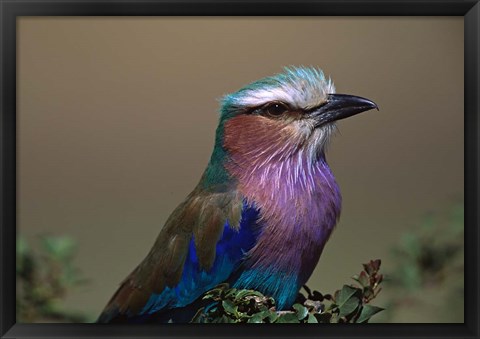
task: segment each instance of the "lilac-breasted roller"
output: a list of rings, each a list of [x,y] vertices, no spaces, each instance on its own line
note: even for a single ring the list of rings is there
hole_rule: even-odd
[[[341,208],[341,197],[338,185],[326,161],[325,150],[334,131],[336,121],[377,107],[375,103],[362,97],[335,93],[334,85],[320,70],[312,67],[289,67],[282,73],[253,82],[240,90],[223,98],[213,152],[209,163],[198,184],[182,203],[171,214],[147,256],[124,280],[99,317],[98,322],[123,322],[188,321],[196,309],[202,294],[222,282],[227,282],[235,288],[254,289],[274,298],[279,311],[292,306],[301,287],[311,275],[339,217]]]

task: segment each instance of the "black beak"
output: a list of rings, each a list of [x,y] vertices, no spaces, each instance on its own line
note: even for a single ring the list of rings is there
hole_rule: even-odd
[[[371,100],[361,97],[351,95],[339,94],[329,94],[326,102],[320,106],[315,108],[308,112],[309,116],[314,116],[318,122],[317,127],[326,123],[350,117],[359,113],[370,110],[374,108],[378,110],[378,106]]]

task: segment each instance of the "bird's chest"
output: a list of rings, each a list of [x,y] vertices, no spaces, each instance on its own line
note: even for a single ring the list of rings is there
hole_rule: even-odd
[[[322,162],[310,167],[292,162],[274,165],[243,178],[239,185],[240,190],[249,203],[257,207],[260,212],[259,224],[261,229],[257,244],[248,254],[247,262],[250,267],[273,267],[278,270],[292,272],[306,279],[312,272],[340,214],[341,200],[340,192],[333,176],[326,163]]]
[[[307,282],[315,267],[322,251],[337,221],[340,211],[341,199],[338,187],[326,164],[322,167],[306,169],[302,175],[291,163],[287,170],[282,166],[271,169],[269,173],[247,176],[239,184],[239,189],[246,198],[249,204],[254,205],[259,211],[259,219],[260,233],[253,248],[246,253],[239,276],[234,277],[234,287],[239,288],[255,289],[274,297],[279,309],[289,308],[294,301],[301,286]]]

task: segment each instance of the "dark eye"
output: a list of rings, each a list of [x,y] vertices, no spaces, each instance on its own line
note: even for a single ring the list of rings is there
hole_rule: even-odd
[[[273,116],[279,116],[288,111],[288,106],[280,102],[274,102],[276,103],[271,103],[267,105],[263,108],[263,111],[267,114]]]

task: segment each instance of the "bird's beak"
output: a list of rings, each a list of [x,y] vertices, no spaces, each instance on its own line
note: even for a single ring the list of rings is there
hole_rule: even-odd
[[[371,100],[361,97],[343,94],[329,94],[326,102],[318,107],[313,109],[308,113],[316,119],[317,123],[317,127],[326,123],[346,118],[374,108],[378,110],[378,106]]]

